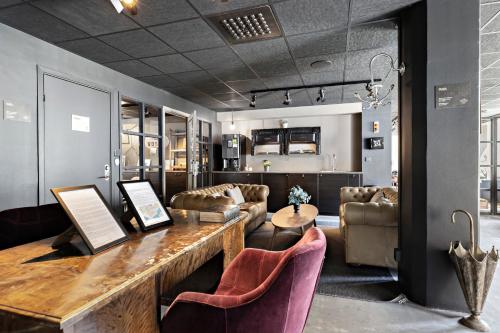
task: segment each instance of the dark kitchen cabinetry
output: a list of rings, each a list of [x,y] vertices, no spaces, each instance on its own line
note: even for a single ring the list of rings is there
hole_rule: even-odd
[[[288,188],[291,188],[293,186],[298,185],[306,192],[311,195],[311,199],[309,203],[317,207],[318,201],[318,174],[293,174],[289,174]]]
[[[214,185],[217,185],[229,183],[252,184],[261,184],[261,173],[243,173],[245,172],[237,173],[233,173],[229,172],[227,173],[223,172],[221,173],[214,173],[213,176]]]
[[[187,190],[187,177],[186,172],[165,172],[166,190],[166,200],[167,206],[170,206],[170,201],[173,196],[178,193]]]
[[[340,195],[340,189],[345,186],[349,186],[349,180],[351,176],[357,176],[359,175],[339,174],[319,174],[319,204],[318,208],[321,214],[328,215],[339,215]]]
[[[289,188],[288,183],[288,174],[272,173],[262,173],[262,184],[268,186],[270,190],[270,193],[268,197],[268,211],[273,213],[284,207],[288,205],[288,193]]]

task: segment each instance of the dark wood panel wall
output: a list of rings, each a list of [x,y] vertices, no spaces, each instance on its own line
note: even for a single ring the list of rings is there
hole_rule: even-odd
[[[320,214],[327,215],[338,215],[340,200],[340,188],[346,186],[363,186],[363,178],[361,174],[336,174],[320,173],[318,174],[310,173],[247,173],[243,172],[239,173],[223,172],[225,173],[214,173],[214,185],[229,183],[258,184],[267,185],[270,189],[270,193],[268,199],[268,212],[275,212],[288,205],[288,199],[289,189],[295,185],[299,185],[312,196],[310,203],[318,207]]]

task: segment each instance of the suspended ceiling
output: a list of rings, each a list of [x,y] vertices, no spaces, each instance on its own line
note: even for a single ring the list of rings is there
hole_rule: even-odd
[[[35,1],[1,0],[0,5],[0,21],[13,27],[130,76],[217,111],[224,111],[249,109],[250,90],[302,85],[310,85],[369,79],[368,64],[374,54],[385,52],[397,58],[397,28],[395,18],[399,10],[419,0],[285,0],[139,0],[138,15],[118,14],[107,0],[39,0]],[[215,14],[264,4],[270,5],[284,36],[268,40],[232,45],[209,23],[207,16]],[[354,102],[353,93],[365,89],[362,85],[327,88],[326,104]],[[291,91],[294,106],[315,106],[318,89]],[[282,107],[282,92],[258,95],[257,108],[271,108]],[[316,60],[330,60],[333,64],[325,69],[314,69],[309,65]],[[376,66],[376,73],[386,72],[387,64],[382,61]],[[391,80],[397,80],[393,74]]]

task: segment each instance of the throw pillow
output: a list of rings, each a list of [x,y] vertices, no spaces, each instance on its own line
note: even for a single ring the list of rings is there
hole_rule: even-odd
[[[389,199],[384,197],[380,197],[376,202],[376,203],[381,204],[390,204],[392,203]]]
[[[392,204],[398,204],[398,193],[397,188],[392,188],[388,187],[383,189],[384,196],[390,200]]]
[[[379,190],[376,192],[375,193],[370,200],[370,202],[375,202],[376,204],[380,198],[384,198],[385,196],[384,197],[384,192],[381,190]]]
[[[237,205],[241,204],[245,202],[245,200],[239,187],[233,187],[235,188],[226,190],[226,195],[233,199],[236,205]]]
[[[223,195],[220,193],[214,193],[210,195],[211,197],[216,198],[220,197]]]

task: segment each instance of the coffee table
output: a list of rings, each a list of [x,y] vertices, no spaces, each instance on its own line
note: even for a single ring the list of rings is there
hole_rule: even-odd
[[[313,225],[316,226],[316,218],[318,215],[318,209],[314,205],[306,204],[301,204],[299,212],[295,214],[293,206],[288,206],[279,210],[279,211],[273,214],[271,221],[274,227],[274,230],[271,242],[270,250],[272,250],[277,233],[282,230],[298,229],[300,228],[302,236],[304,233],[304,228],[309,225]]]

